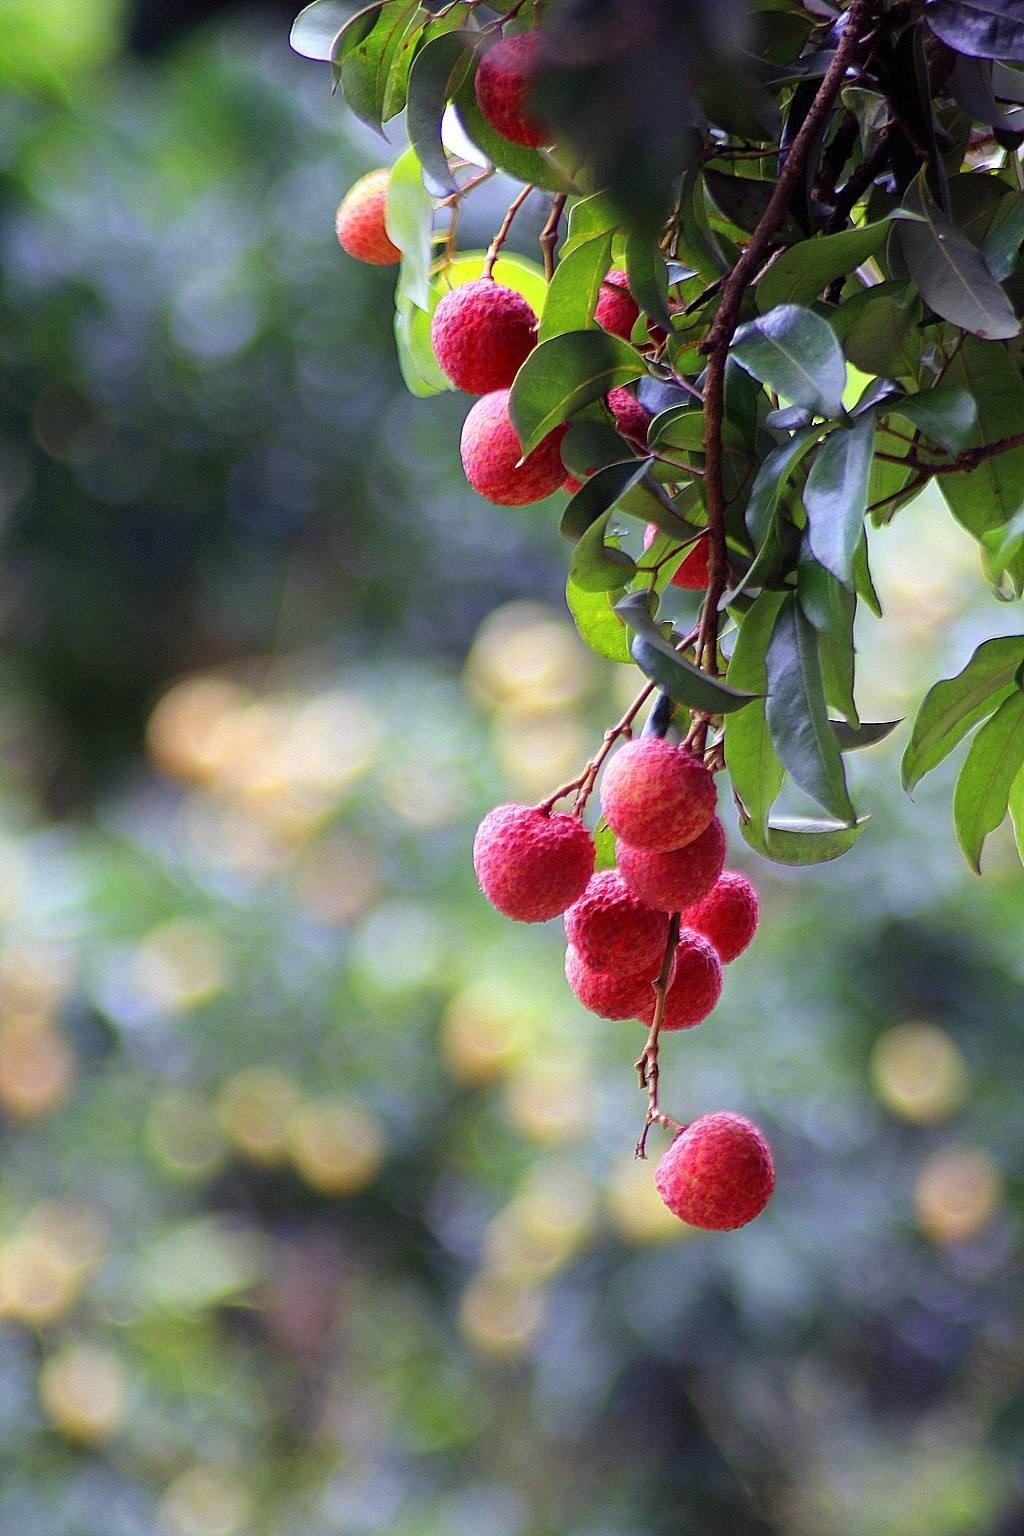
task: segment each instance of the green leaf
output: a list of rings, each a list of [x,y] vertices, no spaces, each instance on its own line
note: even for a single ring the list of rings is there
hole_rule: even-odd
[[[872,577],[869,561],[867,530],[855,554],[854,569],[854,576],[856,591],[859,597],[863,599],[876,618],[882,618],[882,607]]]
[[[880,249],[890,228],[888,221],[882,220],[862,227],[827,236],[820,235],[793,246],[774,261],[756,287],[757,308],[764,312],[780,304],[805,304],[811,302],[835,279],[850,273]]]
[[[846,379],[846,366],[840,346],[827,321],[812,311],[793,305],[781,305],[738,329],[730,353],[748,372],[792,403],[806,407],[825,417],[840,415]]]
[[[422,165],[424,179],[435,196],[443,196],[456,190],[441,137],[441,120],[446,105],[455,95],[472,68],[474,55],[462,32],[451,32],[431,39],[420,49],[412,64],[408,84],[407,131]]]
[[[916,324],[921,305],[915,289],[908,281],[882,283],[844,301],[829,319],[843,346],[845,354],[854,366],[867,374],[917,380],[921,349],[921,336]]]
[[[946,383],[964,388],[976,401],[977,421],[967,447],[998,441],[1021,430],[1024,419],[1024,381],[1005,344],[986,343],[969,336],[957,351],[945,373]],[[983,461],[971,472],[939,476],[941,492],[956,519],[978,539],[985,531],[1007,524],[1024,504],[1024,448],[1017,448]]]
[[[566,236],[559,253],[560,260],[564,260],[581,244],[601,235],[615,233],[620,226],[621,216],[604,194],[593,194],[574,203],[569,214]]]
[[[833,431],[821,446],[812,464],[804,492],[804,505],[807,512],[810,547],[817,561],[847,587],[853,587],[853,559],[863,533],[863,523],[867,505],[869,477],[874,447],[875,421],[870,412],[858,418],[852,427],[840,426]]]
[[[583,406],[606,395],[611,388],[632,381],[645,371],[640,355],[626,342],[599,329],[572,332],[555,336],[539,344],[522,364],[512,387],[509,404],[510,416],[526,456],[555,428]]]
[[[613,513],[609,510],[591,524],[576,543],[570,564],[569,578],[578,589],[587,592],[607,592],[623,587],[636,573],[636,566],[631,557],[619,548],[605,543],[609,520]]]
[[[993,277],[1002,282],[1009,278],[1016,269],[1024,236],[1024,193],[1017,192],[1006,195],[1001,201],[981,247],[982,255]]]
[[[389,237],[403,253],[397,289],[398,294],[425,310],[431,308],[431,293],[429,273],[432,257],[431,234],[433,214],[433,199],[424,184],[416,149],[410,146],[399,158],[392,168],[388,184],[386,221]]]
[[[832,728],[841,752],[866,748],[876,744],[888,737],[902,721],[898,719],[893,721],[879,722],[863,722],[855,727],[847,722],[832,720]]]
[[[660,249],[645,236],[642,231],[632,230],[626,238],[625,261],[630,292],[645,315],[667,329],[671,329],[672,321],[668,306],[668,269]]]
[[[852,826],[808,818],[779,818],[760,833],[753,823],[740,823],[741,834],[751,848],[774,862],[792,866],[808,866],[831,861],[845,854],[858,839],[870,819],[863,817]]]
[[[729,606],[741,592],[751,590],[776,577],[782,550],[782,520],[779,506],[780,498],[793,470],[820,435],[819,427],[808,427],[775,449],[763,461],[754,481],[745,511],[745,520],[756,554],[754,561],[742,578],[723,598],[721,606]]]
[[[909,793],[923,776],[939,764],[975,724],[997,708],[1013,690],[1015,673],[1024,660],[1024,636],[1009,636],[982,642],[960,673],[933,686],[926,695],[914,724],[910,741],[903,756],[901,771],[903,786]]]
[[[332,52],[332,66],[341,86],[346,103],[356,116],[374,128],[380,128],[389,91],[391,71],[407,32],[423,20],[418,0],[386,0],[371,30],[351,47],[350,40],[361,22],[362,12],[341,33]]]
[[[521,294],[539,316],[547,293],[547,284],[542,267],[536,262],[522,256],[510,253],[500,255],[493,269],[493,276],[496,282]],[[478,279],[482,274],[486,252],[465,252],[444,266],[435,284],[439,295],[451,288]]]
[[[615,836],[602,815],[594,829],[595,861],[595,870],[600,870],[612,868],[616,866]]]
[[[925,16],[933,32],[954,51],[971,57],[1024,63],[1024,17],[1019,0],[928,0]]]
[[[410,299],[399,295],[396,299],[394,330],[399,364],[406,387],[414,396],[425,398],[444,392],[452,387],[437,363],[430,336],[430,314],[416,306]]]
[[[647,593],[632,593],[616,605],[616,610],[634,633],[630,648],[634,660],[644,675],[677,702],[691,709],[711,714],[727,713],[741,709],[750,702],[753,696],[712,677],[684,659],[671,640],[665,638],[649,611]]]
[[[594,313],[601,289],[601,282],[611,262],[612,234],[605,232],[578,243],[568,255],[563,254],[553,276],[541,315],[538,337],[541,343],[557,335],[596,326]]]
[[[988,340],[1006,339],[1018,335],[1021,328],[1005,292],[989,271],[980,252],[961,231],[944,217],[930,193],[923,168],[908,190],[903,206],[922,216],[924,222],[900,222],[895,235],[907,267],[926,304],[938,315],[972,334]]]
[[[1010,790],[1008,805],[1018,854],[1024,864],[1024,770],[1014,780]]]
[[[856,605],[856,597],[834,576],[805,552],[797,569],[797,599],[803,613],[817,633],[823,685],[827,703],[842,714],[852,728],[860,724],[854,696],[855,659],[853,633]]]
[[[599,655],[614,662],[630,664],[632,660],[629,648],[629,631],[614,610],[614,602],[619,599],[616,593],[586,591],[576,585],[570,577],[566,587],[566,601],[580,636],[589,647]]]
[[[690,168],[684,175],[679,199],[680,223],[678,247],[679,259],[694,269],[708,282],[713,282],[729,270],[733,261],[733,252],[725,249],[723,244],[710,228],[704,196],[703,180],[697,168]]]
[[[573,541],[581,539],[590,527],[607,512],[613,509],[624,496],[643,479],[651,463],[649,459],[631,459],[604,466],[593,473],[571,497],[564,510],[560,527],[562,535]]]
[[[957,780],[953,801],[954,818],[958,840],[971,868],[979,875],[982,849],[987,835],[998,827],[1006,816],[1010,790],[1024,762],[1024,693],[1016,689],[1003,702],[973,740]]]
[[[312,4],[307,5],[296,18],[291,28],[290,45],[294,51],[304,57],[319,61],[328,61],[332,55],[332,49],[335,39],[346,23],[352,18],[354,0],[313,0]],[[379,4],[369,8],[373,11],[379,10]]]
[[[883,414],[897,414],[921,431],[926,438],[938,444],[950,454],[955,455],[968,445],[977,422],[977,402],[967,390],[947,385],[938,385],[887,404]]]
[[[748,233],[753,233],[766,211],[777,184],[773,181],[724,173],[710,166],[704,170],[704,180],[708,192],[719,211],[729,223]],[[787,243],[800,240],[802,232],[792,219],[787,216],[779,232],[779,238]]]
[[[842,760],[827,712],[815,631],[801,612],[793,595],[788,595],[781,606],[767,652],[767,719],[775,751],[795,782],[831,814],[852,825],[857,819],[848,794]]]
[[[766,652],[783,598],[780,592],[764,591],[741,619],[726,678],[730,687],[756,695],[748,707],[729,716],[725,724],[725,755],[732,786],[755,827],[762,832],[767,823],[768,814],[782,786],[784,771],[772,745],[766,717],[764,696],[767,690]]]
[[[1001,586],[1004,576],[1008,574],[1013,595],[1020,596],[1021,581],[1018,569],[1020,557],[1024,552],[1024,506],[1007,523],[984,533],[981,538],[983,567],[990,582],[997,587]]]

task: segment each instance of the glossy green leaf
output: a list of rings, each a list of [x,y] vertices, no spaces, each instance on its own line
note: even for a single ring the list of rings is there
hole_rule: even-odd
[[[394,328],[399,365],[406,387],[414,396],[425,398],[450,390],[452,386],[437,363],[430,337],[430,314],[400,295],[396,299]]]
[[[624,586],[636,573],[635,563],[626,552],[605,542],[609,520],[613,513],[609,510],[593,521],[576,543],[569,569],[569,578],[577,588],[585,592],[608,592]]]
[[[854,696],[855,660],[853,630],[857,599],[840,581],[806,552],[797,569],[797,599],[803,613],[817,633],[823,686],[827,704],[838,711],[853,729],[860,724]]]
[[[887,738],[902,721],[898,719],[893,721],[879,722],[864,722],[854,726],[845,721],[832,720],[832,728],[841,752],[870,747]]]
[[[1011,786],[1008,801],[1008,808],[1014,832],[1015,842],[1020,859],[1024,864],[1024,771],[1020,771]]]
[[[581,538],[596,521],[615,507],[624,496],[644,478],[651,461],[631,459],[604,466],[591,475],[571,497],[563,513],[560,530],[565,537],[575,541]]]
[[[847,853],[861,835],[870,818],[865,817],[851,825],[807,818],[779,818],[761,833],[752,823],[740,823],[741,834],[751,848],[776,863],[793,866],[809,866],[831,861]]]
[[[801,612],[794,596],[786,596],[780,609],[766,655],[768,692],[766,714],[774,748],[793,780],[827,811],[851,825],[856,817],[848,794],[841,755],[828,717],[815,631]]]
[[[925,11],[927,21],[937,36],[956,52],[978,58],[1024,63],[1024,12],[1019,0],[928,0]]]
[[[897,414],[921,431],[923,435],[954,456],[969,444],[977,422],[978,412],[976,400],[966,389],[945,385],[938,385],[908,396],[903,396],[885,409],[885,414]]]
[[[451,32],[428,40],[415,57],[409,74],[407,116],[407,129],[422,166],[425,181],[436,196],[443,196],[454,191],[456,187],[441,138],[441,119],[446,106],[456,93],[473,66],[474,55],[462,32]]]
[[[1024,236],[1024,192],[1015,192],[1004,197],[986,234],[981,248],[983,257],[994,278],[1001,282],[1009,278],[1016,269]]]
[[[764,312],[780,304],[806,304],[812,302],[835,279],[850,273],[880,249],[891,226],[883,220],[862,227],[803,241],[784,252],[771,266],[757,285],[756,296],[759,309]]]
[[[958,840],[970,866],[979,875],[982,850],[986,837],[1001,824],[1007,813],[1010,790],[1024,763],[1024,692],[1014,689],[974,738],[957,780],[953,801],[954,819]]]
[[[600,294],[602,281],[611,261],[612,234],[604,232],[577,244],[568,255],[563,255],[554,273],[540,318],[539,339],[542,343],[554,336],[595,326],[594,312]]]
[[[924,222],[900,222],[895,236],[908,269],[926,304],[938,315],[971,334],[990,341],[1018,336],[1021,328],[1007,296],[986,265],[981,252],[942,213],[931,194],[922,169],[908,190],[904,206],[923,217]]]
[[[1024,380],[1006,345],[967,338],[957,351],[945,373],[945,382],[965,389],[976,401],[977,421],[967,446],[999,441],[1020,431],[1024,422]],[[955,517],[977,538],[988,530],[1008,523],[1024,503],[1024,446],[984,460],[972,472],[943,475],[937,480],[943,495]]]
[[[386,215],[388,235],[402,253],[397,293],[409,299],[421,309],[429,309],[431,305],[431,290],[429,272],[432,256],[431,233],[433,214],[433,199],[424,184],[416,150],[410,146],[393,165],[389,179]]]
[[[784,771],[772,744],[766,718],[764,695],[767,691],[766,652],[783,598],[783,593],[764,591],[741,619],[726,678],[730,687],[756,695],[748,707],[728,717],[725,726],[725,756],[732,786],[755,827],[763,832],[771,808],[782,786]]]
[[[650,241],[642,231],[632,230],[626,238],[625,260],[630,292],[646,316],[667,329],[671,328],[672,320],[668,307],[668,269],[659,247]]]
[[[847,587],[853,587],[853,558],[863,533],[863,523],[868,501],[869,477],[874,447],[875,425],[873,414],[868,413],[856,419],[853,427],[837,427],[820,447],[811,466],[803,497],[808,519],[810,547],[817,561]]]
[[[729,270],[732,260],[731,252],[725,249],[725,244],[710,228],[704,196],[704,184],[701,176],[696,168],[690,168],[684,175],[679,199],[680,223],[678,247],[680,259],[695,270],[710,284]]]
[[[350,39],[360,25],[361,15],[354,18],[339,36],[332,51],[332,67],[339,79],[346,104],[355,115],[372,127],[379,128],[384,117],[391,70],[407,32],[422,19],[418,0],[385,0],[370,31],[351,47]]]
[[[593,194],[574,203],[569,213],[566,235],[560,250],[560,260],[564,260],[577,246],[603,234],[613,235],[621,223],[621,215],[604,194]]]
[[[356,0],[314,0],[297,15],[292,27],[290,37],[290,45],[294,51],[304,57],[319,61],[328,61],[332,55],[332,48],[336,37],[353,15]],[[378,11],[383,0],[367,9],[373,12]]]
[[[738,329],[730,354],[752,375],[792,403],[803,406],[825,417],[839,416],[846,379],[846,364],[837,339],[827,321],[812,311],[793,305],[781,305]]]
[[[917,322],[921,306],[915,289],[908,281],[882,283],[844,301],[829,319],[841,342],[846,356],[853,365],[865,373],[916,381],[921,352],[921,337]]]
[[[901,772],[904,789],[910,792],[925,774],[935,768],[977,723],[996,709],[1015,687],[1014,676],[1024,660],[1024,636],[1008,636],[985,641],[979,646],[961,672],[934,685],[927,694],[917,715],[910,740],[902,760]]]
[[[633,593],[616,605],[616,609],[634,634],[630,647],[633,658],[640,670],[664,692],[683,706],[710,714],[728,713],[741,709],[751,701],[751,694],[712,677],[683,658],[670,639],[666,639],[650,614],[646,593]]]
[[[566,587],[566,601],[580,636],[589,647],[599,655],[615,662],[630,664],[632,659],[629,649],[629,633],[624,623],[614,610],[614,602],[618,599],[615,592],[591,592],[578,587],[570,577]]]
[[[550,432],[581,407],[606,395],[611,388],[635,380],[645,369],[637,352],[626,342],[599,329],[578,331],[555,336],[539,344],[521,366],[510,393],[509,412],[525,455],[531,452]]]

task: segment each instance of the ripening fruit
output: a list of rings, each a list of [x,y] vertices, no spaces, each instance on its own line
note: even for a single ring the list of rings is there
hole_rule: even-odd
[[[589,970],[635,972],[659,964],[664,955],[668,932],[668,917],[639,900],[625,884],[617,870],[609,869],[594,874],[582,896],[565,914],[566,939]]]
[[[653,999],[653,984],[660,971],[661,959],[643,969],[632,971],[604,971],[588,967],[571,944],[566,950],[565,971],[569,986],[582,1005],[589,1011],[603,1018],[617,1020],[639,1018],[648,1001]]]
[[[519,368],[537,342],[537,317],[528,302],[518,293],[486,276],[454,288],[440,300],[431,323],[431,342],[440,367],[457,388],[471,394],[484,394],[510,386]]]
[[[666,851],[682,847],[702,834],[716,812],[716,790],[713,776],[697,756],[662,739],[648,738],[628,742],[615,754],[603,776],[600,795],[603,814],[616,835],[635,849]]]
[[[676,950],[674,978],[666,994],[665,1005],[661,1027],[667,1031],[690,1028],[702,1022],[714,1009],[720,999],[723,983],[722,964],[712,944],[701,934],[682,928]],[[643,1023],[650,1025],[654,1017],[655,999],[653,992],[639,1016]]]
[[[684,914],[685,925],[710,940],[723,964],[731,962],[747,948],[754,936],[758,921],[758,899],[755,889],[745,876],[735,871],[724,871],[708,894]]]
[[[646,445],[648,427],[652,418],[651,414],[625,386],[618,386],[610,391],[607,397],[607,403],[615,419],[618,430],[625,436],[639,440]]]
[[[717,1112],[700,1117],[678,1135],[659,1161],[655,1176],[656,1187],[668,1209],[690,1225],[707,1230],[732,1230],[751,1222],[764,1209],[774,1189],[775,1172],[769,1144],[755,1125],[744,1117],[726,1112]]]
[[[386,225],[386,209],[390,172],[384,168],[369,172],[354,183],[339,205],[335,218],[335,228],[339,243],[348,254],[365,264],[390,265],[400,262],[401,252],[388,236]]]
[[[475,94],[481,114],[495,131],[510,142],[534,148],[550,142],[550,134],[528,107],[542,38],[535,32],[503,39],[487,51],[481,59],[475,79]]]
[[[712,890],[722,871],[726,853],[726,839],[723,824],[714,816],[702,834],[684,847],[664,852],[636,848],[622,841],[617,842],[617,859],[620,872],[628,887],[648,905],[667,912],[686,912]]]
[[[497,505],[521,505],[542,500],[561,485],[566,475],[559,447],[567,429],[564,424],[555,428],[520,465],[521,446],[508,414],[508,389],[501,389],[485,395],[474,404],[466,418],[462,431],[461,452],[464,470],[471,485],[486,499]]]
[[[490,811],[481,822],[474,839],[474,865],[483,893],[495,908],[515,921],[543,922],[562,913],[580,897],[593,871],[595,852],[592,836],[578,817],[562,813],[552,813],[522,804],[504,804]]]
[[[708,541],[705,535],[693,544],[671,578],[670,585],[686,590],[703,590],[707,587],[709,578],[708,567]],[[644,537],[644,549],[649,548],[659,531],[654,523],[648,523],[646,527]]]
[[[620,269],[612,268],[605,274],[595,308],[595,319],[600,327],[628,341],[640,312],[639,307],[629,291],[627,273]]]

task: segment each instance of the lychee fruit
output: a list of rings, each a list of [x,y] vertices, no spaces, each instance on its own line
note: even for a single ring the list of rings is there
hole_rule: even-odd
[[[679,848],[701,835],[715,813],[716,793],[714,778],[697,755],[657,737],[630,741],[615,754],[604,774],[600,794],[603,813],[616,836],[635,849],[665,851]]]
[[[702,935],[685,928],[681,930],[675,956],[674,979],[667,990],[661,1028],[668,1031],[690,1028],[702,1022],[713,1011],[721,995],[723,980],[722,963],[712,944]],[[653,991],[639,1016],[644,1023],[650,1025],[654,1017],[655,999]]]
[[[770,1147],[760,1130],[746,1118],[726,1111],[701,1116],[678,1135],[660,1159],[655,1175],[656,1188],[668,1209],[691,1226],[708,1230],[734,1230],[753,1220],[764,1209],[775,1187],[775,1172]]]
[[[618,867],[625,882],[638,897],[649,905],[667,912],[685,912],[696,904],[713,888],[723,869],[726,852],[725,828],[717,817],[713,818],[702,834],[683,847],[665,852],[636,848],[622,841],[617,842]]]
[[[610,391],[607,397],[607,402],[620,432],[626,437],[637,439],[646,444],[648,427],[652,418],[650,413],[625,386],[618,386]]]
[[[589,968],[571,944],[566,950],[565,971],[569,986],[582,1005],[589,1011],[603,1018],[618,1020],[639,1018],[649,999],[653,999],[653,984],[660,972],[661,960],[641,970],[629,971],[606,971]]]
[[[749,880],[738,871],[724,871],[707,895],[685,913],[683,920],[688,927],[705,936],[714,946],[723,964],[730,963],[747,948],[754,936],[758,922],[758,900],[756,891]]]
[[[495,908],[513,920],[540,923],[562,913],[580,897],[593,871],[595,852],[592,836],[578,817],[520,804],[503,804],[486,814],[476,833],[473,851],[474,866],[483,893]]]
[[[386,225],[386,208],[390,174],[389,169],[383,168],[369,172],[356,181],[339,204],[335,218],[335,228],[339,243],[348,254],[365,264],[390,265],[400,262],[402,253],[388,236]]]
[[[706,536],[702,536],[693,545],[679,565],[671,578],[671,585],[686,590],[705,590],[709,582],[708,562],[708,541]],[[646,527],[644,537],[644,549],[649,548],[659,531],[654,523],[649,523]]]
[[[487,500],[498,505],[521,505],[542,500],[561,485],[566,475],[559,447],[567,429],[563,423],[545,437],[521,465],[521,446],[508,414],[508,389],[501,389],[483,396],[472,407],[465,420],[461,440],[461,453],[464,470],[471,485]]]
[[[431,342],[440,367],[457,388],[471,394],[484,394],[510,386],[521,364],[537,342],[537,317],[528,302],[518,293],[487,276],[452,289],[440,301],[431,321]]]
[[[537,147],[550,142],[551,135],[529,107],[529,100],[533,85],[542,38],[536,33],[528,33],[502,39],[488,50],[480,60],[475,79],[475,94],[480,111],[487,123],[500,135],[511,142],[528,147]]]
[[[668,917],[639,900],[625,884],[617,870],[609,869],[596,873],[577,902],[565,912],[566,941],[575,949],[584,965],[595,971],[635,972],[660,963],[663,958],[668,934]]]
[[[603,329],[628,341],[640,312],[639,307],[629,291],[627,272],[614,267],[605,274],[595,308],[595,320]]]

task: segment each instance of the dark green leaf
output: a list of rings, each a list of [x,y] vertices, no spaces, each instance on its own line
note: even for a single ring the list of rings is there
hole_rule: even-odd
[[[441,119],[446,105],[456,93],[463,80],[472,68],[474,55],[463,33],[451,32],[431,39],[422,48],[415,58],[409,75],[407,121],[409,137],[417,152],[426,182],[435,196],[443,196],[456,190],[441,138]]]
[[[851,726],[856,727],[859,721],[854,695],[854,653],[853,630],[857,599],[831,574],[805,552],[797,570],[797,599],[805,616],[818,633],[818,645],[826,703],[840,712]]]
[[[958,839],[970,866],[979,874],[982,849],[987,835],[1001,824],[1006,815],[1011,787],[1024,763],[1024,693],[1016,689],[1003,702],[974,738],[957,780],[953,802],[954,818]]]
[[[680,259],[693,268],[710,284],[729,270],[733,259],[733,254],[710,228],[704,196],[703,179],[696,169],[692,168],[684,174],[679,202],[681,227],[678,245]]]
[[[795,597],[788,594],[780,609],[767,653],[768,694],[766,712],[775,751],[795,782],[832,815],[852,825],[856,818],[846,786],[843,764],[827,712],[815,631],[799,609]]]
[[[982,244],[982,255],[993,277],[1002,282],[1011,276],[1017,266],[1021,245],[1024,240],[1024,193],[1018,192],[1004,196]]]
[[[913,285],[904,281],[882,283],[844,301],[831,317],[831,322],[850,362],[864,373],[916,380],[921,351],[921,338],[916,322],[921,305]]]
[[[756,588],[767,580],[775,579],[782,550],[782,519],[780,509],[780,498],[792,471],[819,436],[818,427],[810,427],[795,435],[787,442],[774,449],[763,462],[756,476],[745,510],[745,520],[756,554],[755,559],[742,578],[723,598],[722,607],[731,604],[740,593]]]
[[[711,714],[728,713],[741,709],[751,701],[752,695],[732,687],[711,676],[684,659],[670,639],[666,639],[650,614],[646,593],[633,593],[616,605],[616,609],[634,634],[630,648],[634,661],[643,673],[673,699],[689,708]]]
[[[748,233],[753,232],[766,211],[775,187],[775,182],[724,173],[712,167],[707,167],[703,174],[708,193],[720,212],[729,223]],[[788,243],[801,238],[802,232],[792,219],[786,218],[780,232],[780,238]]]
[[[599,329],[578,331],[555,336],[539,344],[522,364],[512,387],[509,404],[510,416],[526,456],[557,426],[583,406],[606,395],[615,386],[633,381],[645,370],[637,351],[620,339]]]
[[[967,446],[996,442],[1020,431],[1024,417],[1024,381],[1006,346],[998,343],[986,343],[969,336],[957,351],[945,373],[946,383],[962,387],[975,398],[978,421]],[[938,482],[952,513],[975,537],[980,537],[987,530],[1007,524],[1024,503],[1024,448],[1018,448],[984,460],[972,472],[944,475]]]
[[[766,652],[783,598],[780,592],[764,591],[741,619],[726,678],[729,686],[756,695],[748,707],[728,717],[725,726],[726,763],[732,786],[756,829],[764,830],[769,812],[782,786],[784,771],[772,745],[766,718],[764,695],[767,689]]]
[[[671,328],[672,320],[668,307],[668,270],[660,249],[640,232],[634,230],[626,237],[625,260],[630,292],[645,315],[667,329]]]
[[[936,443],[953,456],[969,445],[977,420],[977,405],[975,399],[967,390],[947,385],[939,385],[899,399],[891,403],[884,414],[898,414],[922,432],[925,437]]]
[[[857,726],[852,726],[845,721],[832,720],[832,728],[841,752],[869,747],[887,738],[902,720],[882,722],[864,722]]]
[[[386,0],[369,32],[351,46],[351,39],[363,25],[363,13],[358,14],[336,40],[332,54],[332,67],[341,84],[346,103],[356,116],[374,128],[380,128],[384,115],[392,67],[408,30],[422,20],[418,0]]]
[[[608,231],[578,243],[568,255],[563,254],[549,287],[539,326],[539,340],[543,342],[554,336],[595,326],[594,312],[601,290],[601,284],[611,262],[612,234]]]
[[[764,312],[780,304],[805,304],[811,302],[835,279],[850,273],[881,248],[889,229],[889,223],[885,220],[836,234],[803,241],[784,252],[771,266],[757,285],[756,296],[759,309]]]
[[[960,230],[945,218],[931,194],[923,169],[908,189],[904,206],[923,217],[924,222],[899,222],[896,237],[910,273],[927,305],[938,315],[974,335],[991,340],[1010,338],[1019,334],[1021,328],[1005,292],[990,273],[980,252]]]
[[[812,311],[792,305],[781,305],[737,330],[731,354],[748,372],[794,404],[803,406],[825,417],[839,416],[846,377],[846,366],[840,346],[828,322]]]
[[[848,587],[853,587],[853,558],[863,532],[863,522],[867,504],[869,475],[874,447],[875,423],[871,413],[856,419],[853,427],[837,427],[820,447],[812,465],[804,491],[804,504],[807,512],[811,550],[819,563]]]
[[[561,522],[561,531],[564,536],[574,541],[582,538],[591,525],[608,512],[635,486],[642,480],[652,461],[631,459],[605,466],[593,473],[572,496],[565,508]],[[625,584],[624,579],[618,584]]]
[[[581,591],[594,593],[612,591],[625,585],[636,573],[635,563],[628,554],[616,547],[605,543],[609,520],[613,512],[607,511],[591,524],[577,542],[570,562],[569,579]]]
[[[910,792],[924,775],[936,767],[977,723],[996,709],[1015,688],[1014,675],[1024,659],[1024,636],[1009,636],[982,642],[960,673],[933,686],[926,695],[914,724],[910,741],[903,756],[901,770],[903,787]]]
[[[872,613],[878,618],[882,618],[882,607],[872,577],[869,561],[867,532],[866,531],[855,555],[854,568],[855,585],[858,596],[864,600]]]
[[[753,823],[740,822],[740,831],[746,842],[757,852],[777,863],[794,866],[808,866],[831,861],[847,852],[857,840],[871,818],[865,817],[850,825],[805,818],[780,818],[760,834]]]
[[[940,39],[957,52],[973,57],[1011,62],[1024,62],[1024,11],[1019,0],[928,0],[925,15],[931,28]]]

